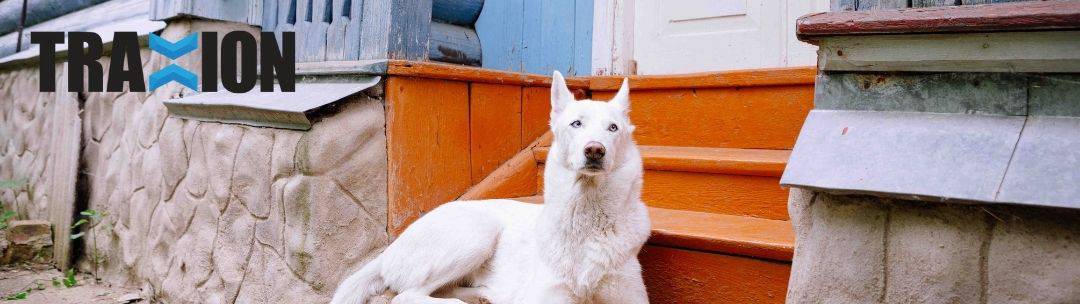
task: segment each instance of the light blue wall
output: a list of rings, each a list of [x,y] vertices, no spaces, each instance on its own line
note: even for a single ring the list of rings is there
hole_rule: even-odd
[[[593,0],[487,0],[475,25],[482,47],[482,64],[484,68],[544,74],[557,70],[569,75],[588,75],[591,71],[591,60]]]

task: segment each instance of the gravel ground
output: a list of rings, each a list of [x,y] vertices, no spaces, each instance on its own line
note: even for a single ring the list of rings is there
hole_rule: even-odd
[[[110,286],[106,283],[95,283],[91,276],[84,274],[76,274],[77,285],[69,288],[62,286],[54,286],[53,279],[61,280],[64,274],[49,265],[23,265],[15,266],[8,265],[0,267],[0,303],[108,303],[112,304],[129,303],[148,303],[142,300],[138,289]],[[32,289],[26,294],[25,299],[6,299],[28,289]]]

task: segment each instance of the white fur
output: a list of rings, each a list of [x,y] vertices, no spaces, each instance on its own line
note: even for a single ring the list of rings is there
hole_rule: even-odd
[[[628,86],[626,81],[611,102],[576,101],[559,73],[555,71],[552,88],[551,126],[554,136],[544,171],[544,205],[536,205],[507,200],[462,201],[448,203],[433,210],[413,223],[380,255],[341,283],[331,302],[335,304],[365,304],[368,298],[389,289],[397,293],[393,304],[428,303],[477,303],[481,297],[494,304],[585,303],[648,303],[637,254],[649,235],[650,225],[646,208],[641,201],[642,165],[639,152],[632,139],[633,128],[628,119]],[[600,168],[586,168],[585,145],[590,142],[600,143],[607,149]],[[611,124],[616,124],[618,131],[610,131]]]

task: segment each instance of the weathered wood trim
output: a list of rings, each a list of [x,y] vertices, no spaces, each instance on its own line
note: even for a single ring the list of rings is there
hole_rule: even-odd
[[[439,22],[431,22],[430,42],[428,54],[430,60],[451,63],[473,66],[480,66],[482,53],[481,45],[476,32],[474,29],[462,26]]]
[[[262,2],[267,1],[277,1],[275,0],[151,0],[151,7],[149,13],[151,20],[162,21],[175,18],[188,17],[237,22],[251,25],[260,26],[263,21],[263,16]]]
[[[390,21],[387,58],[394,59],[417,60],[426,60],[428,56],[433,0],[376,0],[380,1],[390,1]]]
[[[706,88],[742,87],[753,86],[814,85],[816,69],[812,67],[798,67],[796,68],[778,68],[713,72],[670,75],[640,76],[629,76],[630,86],[633,90],[650,89]],[[625,76],[597,76],[589,78],[589,86],[590,90],[609,91],[618,90]]]
[[[482,0],[433,0],[432,17],[433,20],[440,21],[450,24],[466,26],[472,26],[476,21],[486,1]],[[506,1],[504,0],[492,0],[495,1]]]
[[[843,35],[884,34],[939,33],[1044,30],[1080,28],[1080,1],[1031,1],[988,5],[936,7],[901,10],[869,11],[849,11],[821,13],[804,16],[797,20],[797,34],[801,40],[813,43],[814,37]]]
[[[530,196],[540,193],[536,182],[537,175],[541,172],[540,168],[534,158],[533,148],[541,145],[546,141],[551,141],[552,134],[548,132],[535,140],[477,183],[456,200],[472,200]]]
[[[1039,72],[1052,73],[1080,71],[1080,36],[1080,31],[1048,31],[1044,32],[1017,32],[895,35],[821,37],[819,44],[818,66],[823,70],[832,71],[901,71],[934,72]]]
[[[387,69],[387,60],[378,59],[376,60],[340,61],[328,61],[296,63],[296,75],[300,76],[313,75],[382,75],[386,73]]]
[[[389,75],[440,79],[499,84],[508,84],[526,86],[550,86],[551,78],[547,76],[501,71],[443,63],[400,60],[389,60],[387,71]],[[589,80],[584,78],[568,78],[567,83],[569,87],[577,89],[584,89],[589,87]]]

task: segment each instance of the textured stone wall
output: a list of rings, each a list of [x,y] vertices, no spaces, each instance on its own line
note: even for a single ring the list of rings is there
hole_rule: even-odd
[[[789,209],[796,231],[796,248],[787,300],[791,303],[1080,303],[1080,232],[1080,212],[1073,210],[1009,206],[965,205],[898,200],[866,196],[843,196],[792,189]]]
[[[78,264],[81,269],[93,272],[93,251],[103,257],[99,273],[107,282],[145,288],[166,303],[326,303],[339,280],[386,245],[386,148],[383,100],[366,96],[351,97],[306,132],[187,120],[170,117],[161,100],[187,93],[175,83],[148,93],[81,93],[79,98],[82,104],[82,147],[62,147],[66,149],[81,149],[81,209],[89,208],[108,213],[101,224],[87,235]],[[37,69],[0,70],[0,179],[27,177],[33,186],[48,175],[41,151],[47,151],[49,116],[43,114],[54,96],[37,91]],[[43,189],[0,190],[5,206],[15,206],[24,218],[46,218],[49,201]],[[222,24],[172,23],[162,36],[174,40],[191,31],[205,30]],[[148,74],[170,63],[163,57],[143,49],[144,68]]]
[[[0,202],[5,210],[15,210],[21,219],[48,219],[48,187],[43,186],[49,183],[48,155],[51,148],[49,138],[53,120],[49,113],[55,101],[55,93],[38,93],[39,74],[36,68],[22,68],[0,72],[0,180],[26,180],[25,185],[19,187],[0,189]]]

